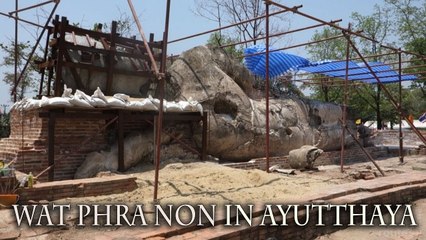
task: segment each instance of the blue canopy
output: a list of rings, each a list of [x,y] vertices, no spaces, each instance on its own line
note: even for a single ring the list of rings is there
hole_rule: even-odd
[[[309,64],[308,60],[304,58],[290,54],[285,53],[281,51],[275,51],[269,53],[269,74],[270,78],[275,78],[290,70],[297,70],[301,66],[305,66]],[[266,47],[262,45],[254,45],[244,50],[245,58],[244,62],[247,68],[254,74],[265,78],[266,72]]]
[[[346,61],[337,61],[333,62],[329,62],[315,65],[315,66],[302,67],[298,69],[306,72],[322,74],[328,76],[338,78],[345,79],[346,75]],[[364,63],[356,63],[349,60],[348,75],[348,79],[354,81],[361,81],[366,83],[375,84],[377,83],[377,80]],[[391,83],[399,81],[399,74],[388,65],[380,62],[369,62],[368,64],[379,79],[383,83]],[[416,76],[412,75],[402,75],[401,78],[402,81],[417,80]]]
[[[346,77],[346,61],[326,61],[314,63],[309,62],[307,59],[294,55],[285,53],[281,51],[274,51],[271,47],[269,57],[270,61],[269,68],[269,74],[270,78],[275,78],[291,70],[296,71],[300,70],[312,73],[322,74],[331,77],[345,79]],[[255,45],[245,49],[244,52],[245,58],[244,62],[247,68],[254,74],[260,76],[265,79],[266,71],[266,60],[265,53],[267,48],[263,45]],[[349,61],[348,75],[348,79],[354,81],[361,81],[366,83],[375,84],[378,82],[364,63],[358,63]],[[399,74],[388,65],[380,62],[369,62],[368,65],[370,66],[382,83],[391,83],[399,81]],[[404,81],[417,80],[416,76],[412,75],[402,75],[400,80]]]

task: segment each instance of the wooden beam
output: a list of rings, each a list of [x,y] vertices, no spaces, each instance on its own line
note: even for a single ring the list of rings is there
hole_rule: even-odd
[[[71,73],[76,83],[78,89],[84,89],[84,86],[79,74],[77,72],[75,68],[70,68]],[[68,50],[64,49],[64,56],[66,61],[71,62],[72,60],[71,56],[69,54]]]
[[[49,115],[48,120],[48,162],[49,166],[54,166],[49,169],[49,173],[48,180],[50,181],[54,181],[54,174],[55,166],[54,168],[55,160],[55,155],[54,151],[55,141],[54,142],[55,136],[55,129],[56,119],[55,115]]]
[[[99,112],[98,113],[83,111],[85,110],[80,110],[82,111],[74,112],[40,112],[39,115],[40,118],[49,118],[50,116],[54,116],[56,120],[57,119],[59,118],[64,119],[108,119],[112,118],[116,116],[116,114]]]
[[[108,68],[107,75],[106,94],[108,95],[112,95],[112,90],[113,78],[115,62],[115,54],[116,50],[115,45],[115,41],[117,26],[117,22],[113,21],[112,24],[111,32],[110,37],[110,43],[108,57]]]
[[[208,112],[204,111],[206,112],[203,112],[202,123],[202,140],[201,155],[201,159],[202,161],[206,161],[207,159],[207,143],[208,119]]]
[[[78,68],[81,68],[93,71],[103,72],[107,72],[108,70],[108,68],[106,67],[102,67],[96,66],[89,64],[81,63],[67,62],[63,62],[63,66]],[[132,76],[146,77],[149,78],[154,76],[152,72],[148,71],[135,71],[123,70],[119,70],[115,69],[113,73],[125,75]]]
[[[124,111],[120,110],[118,112],[118,120],[117,124],[118,136],[118,171],[122,172],[125,171],[124,157],[124,121],[123,112]]]
[[[60,96],[62,93],[62,70],[64,59],[64,53],[65,49],[64,47],[65,37],[64,39],[65,33],[65,25],[68,25],[68,21],[66,17],[62,17],[60,25],[60,37],[58,40],[58,52],[56,68],[56,74],[55,87],[54,96]]]

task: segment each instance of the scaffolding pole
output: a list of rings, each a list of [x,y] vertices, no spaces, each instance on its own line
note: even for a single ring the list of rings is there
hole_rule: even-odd
[[[18,13],[16,12],[15,24],[15,31],[14,48],[15,46],[14,53],[14,86],[17,86],[18,82],[18,70],[17,72],[18,66],[18,57],[19,59],[18,50]],[[13,94],[13,101],[16,102],[17,100],[17,95],[16,90]],[[18,0],[15,0],[15,8],[17,12],[18,9]],[[11,13],[10,15],[12,15]]]
[[[346,65],[344,87],[344,97],[342,115],[342,130],[341,141],[340,162],[340,167],[342,174],[344,171],[344,161],[345,141],[345,132],[347,125],[347,112],[348,92],[349,71],[349,68],[350,47],[349,40],[350,42],[350,36],[346,36],[347,40],[346,51]],[[351,27],[349,23],[348,29],[352,28]]]
[[[266,17],[266,14],[264,15],[249,19],[239,22],[221,27],[210,30],[195,34],[184,37],[177,39],[169,41],[168,44],[169,44],[196,37],[211,33],[229,28],[237,26],[243,24],[253,21],[261,19]],[[283,13],[290,11],[288,10],[283,10],[279,11],[269,14],[269,16],[277,15]],[[295,6],[292,8],[290,9],[297,9],[303,7],[303,5],[297,5],[299,6]]]
[[[28,10],[34,8],[38,7],[54,2],[60,2],[57,0],[51,0],[44,2],[34,5],[20,9],[16,8],[15,11],[9,12],[9,15],[12,15],[16,13]]]
[[[269,50],[269,8],[270,4],[269,1],[265,1],[266,13],[266,30],[265,28],[266,34],[266,40],[265,38],[266,44],[266,52],[265,67],[266,71],[265,76],[265,92],[266,108],[265,112],[266,116],[266,135],[265,139],[266,147],[265,151],[266,157],[266,172],[270,173],[269,172],[269,157],[270,145],[269,147],[270,141],[270,135],[269,114],[269,70],[270,66],[269,65],[270,61],[269,56],[270,51]]]
[[[159,99],[160,97],[159,115],[157,121],[157,125],[155,135],[156,133],[155,142],[156,140],[155,159],[155,173],[154,190],[154,194],[153,198],[156,202],[158,198],[158,185],[161,151],[161,137],[163,121],[163,108],[164,96],[165,78],[167,55],[167,47],[169,27],[170,15],[170,10],[171,0],[167,0],[166,12],[165,23],[165,29],[163,35],[163,40],[162,59],[160,71],[161,74],[159,78],[160,83],[159,86]]]
[[[361,58],[364,63],[369,70],[370,72],[376,80],[378,85],[384,92],[386,96],[390,101],[394,108],[397,110],[399,109],[398,102],[397,102],[389,91],[381,81],[379,77],[376,74],[358,49],[352,41],[353,40],[349,40],[349,44],[350,43],[352,48]],[[402,114],[404,119],[405,119],[412,129],[424,144],[426,144],[426,139],[419,130],[415,127],[413,123],[409,121],[408,117],[404,114]]]
[[[54,6],[40,34],[31,52],[28,57],[27,61],[22,70],[16,83],[15,83],[11,93],[14,94],[16,94],[17,85],[19,84],[23,77],[36,50],[43,36],[45,31],[48,27],[49,23],[51,20],[59,4],[59,1],[57,1]]]
[[[402,75],[402,65],[401,61],[402,59],[402,53],[400,48],[398,52],[399,68],[399,102],[398,106],[399,118],[399,157],[400,163],[403,163],[404,161],[403,142],[402,123],[402,78],[401,73]]]

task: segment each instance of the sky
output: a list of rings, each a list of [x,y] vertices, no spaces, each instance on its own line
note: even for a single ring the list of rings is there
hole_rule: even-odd
[[[94,23],[108,23],[119,18],[121,13],[131,14],[126,0],[62,0],[55,13],[61,16],[66,16],[71,23],[76,23],[85,28],[92,28]],[[276,2],[289,6],[304,5],[299,11],[306,13],[327,21],[342,19],[341,26],[347,26],[352,12],[358,12],[365,16],[372,13],[375,4],[384,5],[384,0],[298,0],[276,0]],[[194,0],[171,0],[171,7],[169,40],[171,40],[212,29],[217,27],[217,23],[208,20],[194,14]],[[155,33],[155,40],[160,40],[164,28],[164,24],[166,0],[132,0],[146,35]],[[178,54],[192,47],[205,44],[208,38],[207,35],[168,45],[168,54]],[[0,15],[0,43],[7,43],[14,39],[14,20]],[[286,37],[274,47],[278,48],[305,42],[310,40],[315,30],[311,30]],[[46,24],[44,19],[37,20],[37,14],[42,16],[49,14],[54,4],[50,3],[44,6],[45,13],[39,7],[19,13],[21,18],[35,22],[39,21],[40,25]],[[289,23],[283,23],[290,29],[294,29],[316,24],[316,22],[298,16],[294,14],[286,14]],[[35,43],[36,27],[23,23],[19,27],[19,41],[30,41]],[[0,80],[0,104],[13,105],[10,101],[9,87]],[[15,0],[3,0],[0,5],[0,12],[7,13],[15,9]],[[19,1],[19,9],[39,3],[46,0],[29,0],[27,1]],[[298,48],[288,52],[307,57],[304,48]],[[8,69],[0,65],[0,79],[6,71],[13,72],[13,67]],[[0,52],[0,63],[4,56],[4,52]],[[29,92],[28,97],[36,95],[36,93]],[[139,36],[135,28],[135,33]]]

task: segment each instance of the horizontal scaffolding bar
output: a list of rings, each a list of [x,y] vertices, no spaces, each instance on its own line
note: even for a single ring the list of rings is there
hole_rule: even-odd
[[[180,41],[185,40],[203,35],[215,32],[221,30],[233,27],[246,23],[264,18],[266,17],[266,15],[262,15],[251,19],[249,19],[236,23],[210,30],[195,34],[184,37],[177,39],[169,41],[168,44],[173,43]],[[271,16],[272,16],[287,12],[290,10],[282,10],[280,11],[274,12],[268,15]],[[297,5],[299,6],[295,6],[291,9],[297,9],[303,7],[303,5]]]
[[[355,32],[346,28],[340,27],[339,25],[331,23],[299,11],[298,9],[291,8],[287,6],[277,3],[273,1],[267,0],[268,3],[292,12],[315,21],[326,24],[332,27],[336,28],[345,32],[349,34],[357,36],[368,40],[376,43],[380,46],[384,48],[390,49],[394,51],[400,51],[404,53],[413,55],[423,57],[423,55],[404,50],[400,50],[394,47],[389,46],[385,45],[374,39],[366,36],[362,34],[359,32]]]
[[[37,27],[44,28],[44,26],[38,24],[22,19],[18,17],[12,16],[5,13],[0,12],[0,15],[10,18],[21,21],[22,22],[32,25]]]
[[[283,32],[279,33],[274,33],[276,34],[269,35],[269,37],[274,37],[281,36],[281,35],[293,33],[310,29],[323,26],[326,25],[323,23],[319,23],[321,24],[318,24],[306,27],[296,29]],[[262,40],[266,38],[266,36],[262,36],[254,39],[250,39],[245,41],[235,43],[231,43],[226,45],[219,46],[222,48],[243,44],[256,41],[258,40]],[[337,19],[339,20],[333,20],[329,22],[335,23],[340,22],[343,20],[341,19]]]
[[[14,11],[9,12],[9,15],[12,15],[16,13],[28,10],[34,8],[38,7],[54,2],[59,2],[59,0],[51,0],[44,2],[34,5],[24,8],[19,9]]]
[[[287,47],[277,49],[269,50],[269,53],[285,50],[309,45],[318,43],[327,41],[344,37],[343,33],[342,35],[337,35],[332,37],[321,39],[316,41],[308,42],[300,44],[294,45]],[[265,52],[258,52],[260,53],[256,53],[240,56],[239,58],[249,57],[259,55],[265,54]]]

